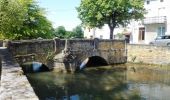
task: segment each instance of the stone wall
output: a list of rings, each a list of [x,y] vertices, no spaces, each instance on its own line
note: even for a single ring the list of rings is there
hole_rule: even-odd
[[[128,57],[128,61],[130,62],[141,63],[156,64],[161,64],[165,65],[170,64],[170,47],[159,46],[143,45],[136,45],[138,44],[134,45],[128,44],[127,47],[128,51],[127,53]]]
[[[54,44],[54,40],[50,39],[52,40],[29,40],[13,41],[9,41],[8,44],[8,48],[9,50],[12,54],[17,60],[20,63],[27,61],[33,61],[44,62],[46,61],[46,57],[49,52],[54,52],[55,47]]]
[[[32,54],[38,54],[36,53],[40,54],[42,53],[54,51],[54,41],[52,40],[26,40],[22,41],[13,41],[9,42],[8,46],[13,55],[17,55]]]
[[[34,92],[34,91],[26,77],[23,73],[22,69],[12,56],[10,52],[5,48],[0,48],[0,55],[2,63],[1,64],[1,70],[0,91],[0,100],[38,100],[38,98]]]
[[[89,57],[94,56],[98,56],[103,58],[109,63],[107,64],[124,63],[127,61],[126,58],[125,45],[125,41],[123,40],[113,40],[87,39],[68,39],[66,44],[66,40],[57,39],[53,40],[46,40],[42,39],[44,40],[31,40],[13,41],[9,41],[8,46],[9,51],[11,52],[13,56],[17,59],[18,63],[22,64],[23,63],[29,61],[36,61],[41,62],[45,64],[48,63],[46,57],[47,57],[49,52],[52,53],[54,54],[52,55],[60,55],[63,51],[64,50],[76,60],[77,65],[81,64],[82,61]]]

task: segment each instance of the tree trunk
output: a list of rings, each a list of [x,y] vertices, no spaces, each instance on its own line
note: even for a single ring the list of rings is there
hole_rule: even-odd
[[[110,29],[110,39],[114,39],[113,36],[114,28],[113,27],[109,27]]]

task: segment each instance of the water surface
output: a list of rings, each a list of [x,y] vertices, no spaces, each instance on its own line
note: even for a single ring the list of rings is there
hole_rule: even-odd
[[[35,73],[27,74],[27,76],[33,88],[38,96],[40,100],[170,100],[170,72],[168,71],[164,71],[152,70],[144,68],[139,70],[129,70],[125,71],[115,70],[113,67],[105,66],[109,68],[89,68],[82,72],[73,74],[56,73],[55,71],[51,72],[47,72]]]

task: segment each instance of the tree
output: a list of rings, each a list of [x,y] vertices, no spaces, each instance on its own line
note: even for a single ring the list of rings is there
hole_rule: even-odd
[[[58,26],[55,30],[55,36],[61,38],[65,38],[65,36],[67,32],[64,26]]]
[[[83,33],[84,33],[81,26],[77,26],[73,29],[73,33],[72,37],[83,38]]]
[[[14,0],[1,0],[0,3],[0,29],[1,37],[8,38],[10,38],[16,36],[15,32],[21,27],[23,23],[24,17],[27,11],[25,8],[22,8],[25,6],[25,2],[23,2],[16,0],[18,1]]]
[[[51,22],[49,21],[48,20],[44,15],[44,11],[43,13],[44,10],[38,6],[35,2],[28,2],[27,5],[27,16],[26,16],[24,21],[23,22],[23,26],[21,28],[20,33],[22,33],[22,38],[26,38],[29,39],[41,37],[44,38],[51,38],[53,35],[53,31],[55,30],[53,30]]]
[[[55,30],[55,35],[56,37],[69,39],[70,38],[83,38],[83,31],[81,27],[82,26],[77,26],[71,31],[67,31],[64,26],[58,26]]]
[[[113,35],[114,29],[116,26],[124,25],[123,26],[129,23],[130,20],[133,19],[137,20],[143,18],[143,15],[145,12],[143,5],[143,0],[82,0],[80,5],[77,9],[79,16],[80,20],[81,20],[83,25],[90,27],[101,27],[105,24],[107,24],[109,26],[110,32],[110,39],[113,39]]]
[[[51,24],[44,15],[43,10],[33,1],[35,0],[1,0],[0,3],[0,31],[1,35],[0,36],[5,38],[12,39],[31,39],[40,37],[45,38],[51,38],[53,34],[53,29]]]

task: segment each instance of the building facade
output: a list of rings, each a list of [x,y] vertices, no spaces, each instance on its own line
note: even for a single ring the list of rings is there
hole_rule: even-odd
[[[110,39],[110,30],[107,24],[106,24],[101,28],[85,28],[84,31],[84,37],[87,38],[93,38],[106,39]],[[130,27],[125,27],[127,28],[121,27],[117,28],[115,28],[114,31],[114,38],[120,38],[118,37],[119,35],[120,34],[124,32],[127,32],[125,33],[129,35],[128,31],[129,33],[130,31],[128,30],[131,30]]]
[[[133,30],[139,31],[137,32],[132,33],[133,37],[134,38],[133,43],[140,43],[149,44],[150,41],[152,41],[158,36],[169,34],[170,34],[170,16],[169,12],[170,8],[170,1],[168,0],[145,0],[144,5],[145,8],[147,13],[146,13],[144,17],[146,17],[141,21],[141,25],[137,26],[137,28]]]
[[[144,15],[144,19],[139,21],[137,21],[131,20],[130,24],[125,28],[122,27],[116,28],[114,32],[114,33],[116,37],[118,33],[125,33],[125,37],[129,36],[128,37],[130,41],[130,43],[137,44],[149,44],[150,41],[152,41],[158,36],[170,34],[170,0],[145,0],[144,5],[145,8],[147,13]],[[85,32],[84,36],[88,38],[92,38],[96,37],[98,38],[109,39],[109,29],[107,25],[106,25],[101,29],[97,29],[99,28],[93,29],[85,29],[84,34]],[[126,33],[125,31],[126,29]],[[129,34],[126,34],[127,33]]]

